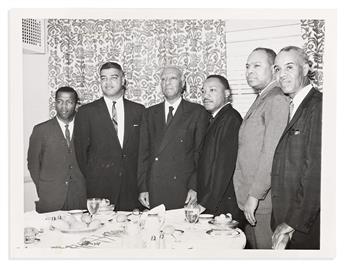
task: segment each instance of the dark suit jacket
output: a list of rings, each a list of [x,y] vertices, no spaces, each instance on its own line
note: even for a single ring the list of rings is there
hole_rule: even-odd
[[[72,136],[71,148],[68,148],[66,140],[56,118],[56,117],[34,127],[30,140],[28,152],[28,168],[36,188],[39,199],[35,209],[39,212],[49,212],[63,209],[63,207],[67,209],[82,209],[86,208],[86,192],[85,181],[76,161]]]
[[[238,207],[233,184],[233,174],[235,169],[236,163],[238,144],[238,134],[242,119],[239,113],[230,104],[226,104],[219,112],[211,123],[205,137],[203,147],[198,166],[198,202],[207,209],[206,213],[211,213],[216,215],[223,214],[230,212],[235,219],[239,220],[242,214]]]
[[[280,224],[284,222],[296,230],[288,247],[292,248],[313,249],[319,248],[320,238],[320,190],[321,168],[321,133],[322,111],[322,94],[315,89],[311,89],[298,108],[292,119],[285,129],[276,149],[273,162],[272,171],[272,205],[273,209],[271,226],[273,231]]]
[[[138,184],[140,192],[149,192],[149,199],[151,208],[163,203],[167,209],[175,209],[183,207],[189,189],[196,190],[196,174],[202,140],[206,132],[209,116],[204,107],[198,104],[192,103],[182,99],[182,100],[169,126],[166,128],[165,121],[164,102],[149,108],[144,113],[140,137],[140,147],[138,171]]]
[[[109,114],[104,98],[103,97],[80,108],[77,114],[75,124],[75,142],[77,159],[81,170],[86,178],[87,186],[87,196],[92,197],[107,198],[114,204],[116,210],[132,210],[139,207],[137,183],[136,182],[140,126],[142,114],[144,109],[143,105],[124,99],[124,111],[125,123],[123,149],[121,147]]]

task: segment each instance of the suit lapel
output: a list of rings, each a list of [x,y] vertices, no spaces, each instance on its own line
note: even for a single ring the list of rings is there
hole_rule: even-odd
[[[104,125],[106,130],[114,141],[121,147],[119,141],[119,140],[115,131],[115,129],[111,120],[110,115],[105,102],[104,98],[103,96],[100,100],[99,98],[98,107],[98,114],[95,115],[98,116],[100,120],[104,122]]]
[[[178,126],[182,125],[181,124],[184,120],[186,113],[185,115],[185,110],[184,106],[186,101],[182,99],[180,104],[176,111],[174,116],[170,124],[171,125],[165,126],[164,133],[162,140],[159,147],[158,152],[159,153],[163,150],[172,138],[176,135]],[[163,105],[163,114],[165,114],[164,109],[164,102]],[[165,125],[165,117],[164,120],[164,124],[162,125]]]
[[[66,148],[68,148],[67,142],[63,132],[62,131],[57,118],[56,115],[52,121],[52,127],[53,127],[52,131],[57,138],[57,140],[61,140],[62,141],[63,139]]]
[[[249,109],[243,120],[245,120],[249,118],[250,116],[256,109],[262,101],[264,101],[265,98],[270,91],[274,88],[278,86],[278,83],[276,82],[272,82],[264,91],[260,96],[258,93],[258,95],[254,102]]]
[[[313,96],[316,90],[313,88],[312,88],[307,95],[303,100],[296,111],[292,119],[287,125],[287,126],[284,131],[282,135],[283,136],[287,133],[300,117],[302,114],[303,110],[307,105],[307,104]]]

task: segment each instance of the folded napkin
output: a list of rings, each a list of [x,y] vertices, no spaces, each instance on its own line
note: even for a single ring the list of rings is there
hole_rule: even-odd
[[[163,204],[160,205],[155,207],[150,210],[149,210],[148,214],[158,214],[160,216],[165,214],[166,210],[165,205]]]

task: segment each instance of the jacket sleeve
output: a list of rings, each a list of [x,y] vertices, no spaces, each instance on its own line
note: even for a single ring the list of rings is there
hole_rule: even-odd
[[[90,145],[91,136],[90,135],[90,130],[89,119],[87,115],[87,112],[81,108],[77,113],[75,118],[74,137],[74,141],[76,157],[79,167],[84,176],[84,177],[88,177],[87,172],[88,157],[88,153]]]
[[[196,119],[196,124],[194,134],[194,169],[190,178],[188,182],[188,189],[193,189],[191,190],[197,191],[197,176],[198,164],[200,155],[202,148],[203,140],[206,133],[209,121],[210,116],[208,112],[202,107],[198,117]]]
[[[271,172],[273,159],[275,150],[278,143],[283,132],[286,127],[288,121],[289,111],[289,105],[286,97],[282,95],[276,95],[269,100],[272,100],[266,103],[270,107],[265,111],[263,119],[264,119],[265,129],[262,147],[261,146],[261,151],[257,169],[253,181],[254,181],[249,191],[249,195],[254,197],[260,200],[265,199],[266,196],[271,187]]]
[[[216,210],[216,209],[224,194],[229,183],[233,183],[233,175],[236,165],[238,146],[238,133],[242,120],[238,116],[234,116],[229,120],[216,131],[216,143],[215,141],[213,152],[209,159],[211,171],[210,172],[210,177],[206,180],[210,183],[204,187],[208,189],[205,195],[199,201],[200,204],[210,210]]]
[[[144,110],[141,122],[140,130],[139,149],[138,160],[137,183],[140,194],[142,192],[148,192],[148,181],[149,177],[150,159],[150,138],[148,120],[148,111]]]
[[[32,179],[35,185],[37,190],[37,194],[39,193],[38,186],[40,177],[41,163],[43,155],[43,136],[40,130],[39,126],[36,125],[33,129],[33,131],[30,137],[29,144],[27,160],[28,162],[28,169],[30,173]]]
[[[320,101],[320,105],[315,105],[314,109],[311,112],[311,116],[308,125],[309,132],[307,138],[304,148],[306,152],[301,174],[300,179],[299,187],[288,211],[285,221],[287,224],[296,230],[307,233],[320,212],[320,194],[321,172],[321,142],[322,120],[322,104]]]

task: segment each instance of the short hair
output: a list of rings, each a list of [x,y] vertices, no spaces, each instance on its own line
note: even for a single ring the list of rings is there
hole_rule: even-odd
[[[307,76],[310,80],[314,80],[316,75],[315,71],[312,71],[312,65],[313,65],[312,61],[310,61],[308,56],[305,51],[301,48],[296,46],[286,46],[279,51],[279,53],[284,52],[286,52],[295,51],[299,56],[302,60],[303,64],[308,64],[309,68],[310,68],[308,72]]]
[[[181,96],[186,91],[187,87],[187,83],[186,78],[182,70],[179,66],[173,65],[168,65],[164,67],[163,68],[160,74],[160,78],[165,70],[170,68],[171,69],[175,69],[179,73],[181,81],[183,82],[182,85]]]
[[[101,74],[101,71],[105,69],[109,69],[114,68],[120,70],[123,74],[123,70],[121,66],[121,65],[115,62],[107,62],[103,64],[100,68],[99,74],[100,72]]]
[[[55,99],[57,99],[59,93],[64,93],[62,92],[68,93],[72,93],[74,96],[75,102],[78,103],[79,101],[78,93],[71,87],[67,86],[62,87],[58,88],[58,89],[55,93]]]
[[[212,74],[214,75],[209,75],[206,79],[206,80],[210,78],[215,78],[219,80],[221,82],[225,89],[230,90],[230,86],[228,81],[227,78],[223,77],[225,76],[220,75]]]
[[[275,51],[269,48],[262,47],[259,47],[255,48],[252,52],[252,53],[256,51],[262,51],[266,53],[268,58],[269,63],[272,65],[273,65],[276,57],[276,55]]]
[[[214,74],[212,75],[207,76],[206,80],[211,78],[215,78],[218,79],[225,89],[226,90],[230,90],[230,94],[227,100],[227,101],[232,102],[231,89],[228,81],[225,77],[221,75]]]
[[[113,69],[111,68],[117,69],[122,72],[123,75],[124,73],[124,72],[120,64],[119,64],[115,62],[107,62],[103,64],[100,68],[99,72],[100,74],[102,70],[107,69]],[[127,89],[126,87],[127,83],[126,78],[124,81],[123,89],[125,90]]]

